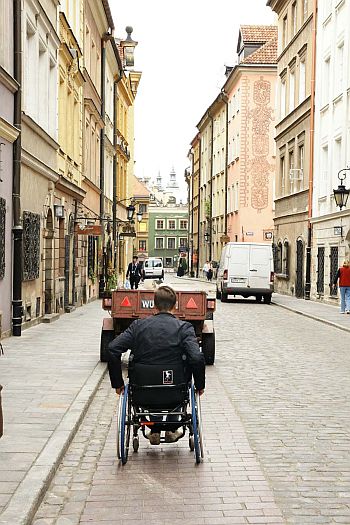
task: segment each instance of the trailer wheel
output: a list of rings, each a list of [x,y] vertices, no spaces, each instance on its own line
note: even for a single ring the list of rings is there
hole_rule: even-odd
[[[110,342],[114,339],[114,331],[110,330],[102,330],[101,332],[100,353],[100,361],[103,362],[107,362],[108,360],[108,352],[107,347]]]
[[[213,365],[215,360],[215,333],[210,333],[208,334],[204,333],[206,334],[202,334],[202,351],[204,355],[205,361],[207,365]]]
[[[216,288],[216,299],[221,299],[221,290],[220,292],[218,288]]]
[[[228,302],[228,294],[224,292],[222,292],[221,295],[221,302]]]
[[[264,303],[267,304],[271,304],[272,296],[271,294],[265,294],[264,297]]]

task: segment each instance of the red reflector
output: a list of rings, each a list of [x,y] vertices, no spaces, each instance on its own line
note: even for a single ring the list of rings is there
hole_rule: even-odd
[[[126,307],[131,307],[131,304],[129,299],[128,296],[125,296],[125,297],[121,303],[121,306]]]
[[[186,305],[186,308],[191,309],[197,309],[197,305],[193,298],[191,297]]]
[[[223,279],[226,280],[228,279],[228,271],[226,268],[223,273]]]
[[[215,300],[209,300],[208,299],[207,304],[208,309],[215,309],[215,304],[216,304]]]

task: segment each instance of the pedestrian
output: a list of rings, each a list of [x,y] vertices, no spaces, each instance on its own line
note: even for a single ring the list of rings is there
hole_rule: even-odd
[[[209,267],[209,262],[208,260],[204,263],[203,268],[203,274],[204,278],[208,279],[207,278],[207,271],[208,273],[210,266]]]
[[[126,278],[129,279],[131,289],[137,289],[142,276],[138,262],[138,257],[134,255],[133,260],[133,261],[129,263],[126,275]]]
[[[124,389],[124,384],[121,367],[121,355],[130,348],[133,363],[173,366],[182,363],[186,360],[193,374],[196,391],[202,396],[205,386],[205,364],[204,355],[200,350],[194,329],[191,323],[177,319],[173,314],[177,299],[175,291],[168,286],[161,286],[154,292],[154,304],[157,314],[141,319],[137,319],[121,334],[114,339],[108,346],[110,356],[108,366],[112,388],[116,389],[117,394],[121,394]],[[175,423],[170,427],[173,429],[165,431],[165,441],[169,443],[177,441],[181,434],[178,430],[179,425],[178,415],[169,415],[166,420]],[[152,445],[160,445],[160,425],[154,424],[148,437]],[[153,422],[160,422],[162,417],[154,416]]]
[[[177,276],[181,277],[184,276],[185,271],[182,260],[180,258],[180,260],[177,272]]]
[[[211,282],[213,275],[213,271],[211,262],[209,262],[208,265],[207,275],[207,279],[210,283]]]
[[[343,314],[345,313],[350,314],[350,267],[349,260],[345,259],[343,263],[343,266],[339,268],[334,280],[335,287],[339,278],[339,285],[341,300],[340,309],[340,313]]]

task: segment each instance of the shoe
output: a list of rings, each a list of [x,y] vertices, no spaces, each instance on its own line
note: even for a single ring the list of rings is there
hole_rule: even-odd
[[[159,445],[160,443],[160,433],[150,433],[148,437],[151,445]]]
[[[349,309],[347,312],[346,310],[346,314],[350,314],[350,313]]]
[[[168,443],[172,443],[177,441],[178,439],[182,434],[183,433],[179,430],[177,430],[173,432],[171,431],[166,431],[165,434],[165,442]]]

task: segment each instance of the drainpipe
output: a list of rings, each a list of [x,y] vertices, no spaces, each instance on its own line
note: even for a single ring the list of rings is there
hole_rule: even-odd
[[[211,261],[212,255],[212,191],[213,169],[213,137],[214,133],[213,124],[213,118],[209,111],[208,116],[211,120],[211,159],[210,180],[210,208],[209,229],[209,261]]]
[[[12,191],[13,213],[13,260],[12,305],[12,334],[15,336],[21,336],[21,329],[23,312],[22,299],[22,272],[23,256],[22,252],[23,248],[23,230],[21,214],[21,203],[20,198],[21,184],[21,113],[22,83],[22,55],[21,32],[21,0],[14,0],[13,5],[14,14],[13,18],[14,44],[14,78],[18,82],[19,86],[14,96],[14,125],[20,132],[13,145],[13,182]]]
[[[201,138],[200,136],[198,137],[199,143],[199,159],[198,170],[199,168],[198,177],[198,191],[197,222],[197,256],[196,275],[197,279],[199,276],[200,254],[200,202],[201,204],[200,195],[200,190],[201,184],[200,186],[201,172]]]
[[[308,203],[308,235],[306,253],[306,265],[305,288],[305,299],[310,300],[311,284],[311,259],[312,237],[312,225],[311,220],[312,216],[313,188],[314,151],[314,132],[315,110],[315,92],[316,70],[316,42],[317,20],[317,0],[313,0],[312,40],[312,57],[311,80],[311,100],[310,123],[310,142],[309,165],[309,180]]]
[[[122,70],[121,73],[117,80],[114,81],[114,89],[113,93],[114,105],[114,113],[113,136],[113,144],[115,152],[113,158],[113,198],[112,213],[113,235],[114,257],[114,261],[113,266],[116,271],[117,265],[117,203],[117,167],[118,163],[117,152],[117,136],[118,124],[117,120],[118,116],[118,109],[117,105],[118,101],[118,84],[122,78]]]

